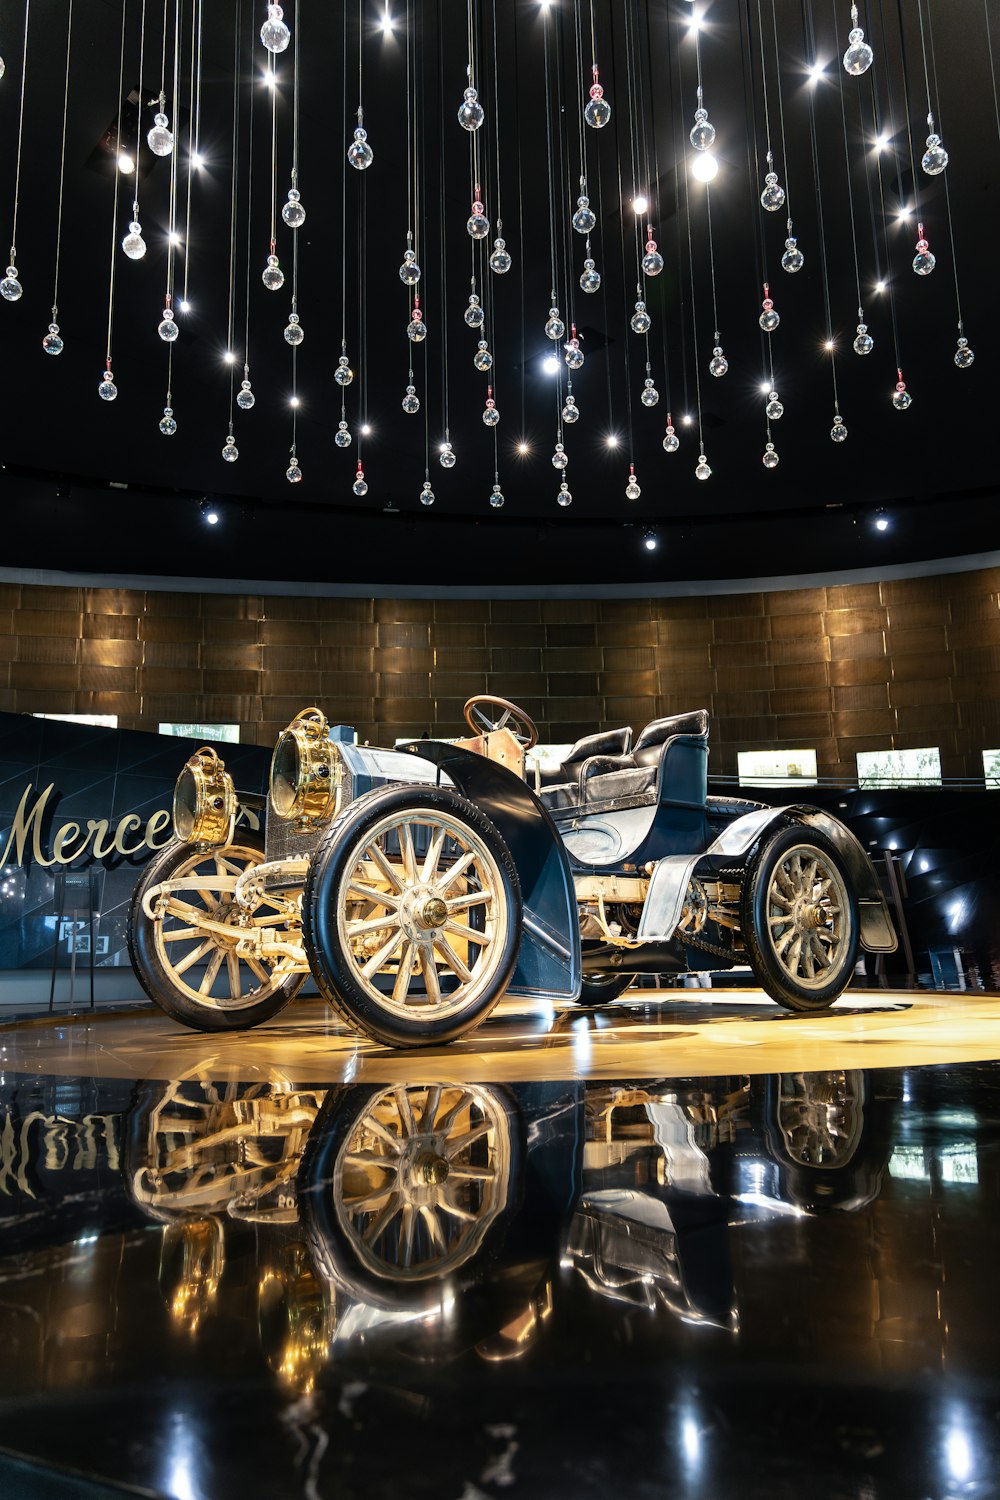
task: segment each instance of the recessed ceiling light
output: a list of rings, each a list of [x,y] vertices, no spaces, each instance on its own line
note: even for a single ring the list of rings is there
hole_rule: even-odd
[[[651,530],[645,532],[643,539],[643,545],[646,550],[651,552],[656,550],[659,545],[659,540],[655,533]]]

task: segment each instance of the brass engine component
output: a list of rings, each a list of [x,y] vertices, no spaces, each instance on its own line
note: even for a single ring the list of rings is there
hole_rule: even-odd
[[[223,845],[231,842],[237,811],[237,800],[232,779],[215,750],[205,746],[188,760],[177,779],[173,801],[173,824],[177,838],[187,844]]]
[[[272,757],[270,773],[270,804],[277,817],[296,821],[303,826],[328,820],[339,812],[343,801],[345,767],[337,745],[329,739],[329,722],[319,708],[309,707],[300,712],[278,739]]]

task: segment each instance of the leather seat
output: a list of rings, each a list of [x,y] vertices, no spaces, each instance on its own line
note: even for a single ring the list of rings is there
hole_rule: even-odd
[[[695,736],[708,739],[708,711],[698,710],[652,721],[643,728],[630,753],[631,729],[608,731],[584,737],[575,744],[559,769],[565,780],[541,790],[542,802],[553,812],[579,812],[648,804],[656,799],[661,762],[666,776],[670,742],[680,736]],[[687,800],[695,789],[685,785],[676,793]]]
[[[586,768],[596,759],[611,763],[617,768],[620,763],[631,764],[627,754],[632,738],[631,726],[625,726],[619,729],[598,732],[581,738],[571,748],[565,759],[560,765],[561,781],[543,788],[540,795],[543,804],[551,810],[578,807],[583,799],[586,780]]]

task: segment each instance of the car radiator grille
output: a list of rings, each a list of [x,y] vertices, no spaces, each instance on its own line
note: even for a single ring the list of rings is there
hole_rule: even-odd
[[[276,817],[269,808],[266,822],[265,841],[265,857],[267,861],[312,856],[329,824],[322,824],[301,830],[294,822]]]

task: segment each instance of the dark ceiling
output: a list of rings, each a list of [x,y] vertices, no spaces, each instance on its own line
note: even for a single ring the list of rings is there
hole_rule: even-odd
[[[269,241],[269,100],[258,33],[265,5],[217,0],[203,6],[201,151],[208,165],[193,176],[188,315],[174,350],[175,437],[160,436],[168,350],[156,334],[163,304],[170,163],[142,150],[139,198],[148,254],[134,263],[121,254],[134,178],[121,178],[115,230],[115,403],[101,402],[115,177],[102,141],[116,116],[122,0],[78,2],[74,16],[59,318],[66,350],[56,359],[41,352],[52,296],[66,23],[66,0],[32,0],[17,250],[24,297],[2,307],[4,565],[92,571],[415,585],[625,581],[805,573],[974,552],[1000,545],[994,451],[998,130],[990,50],[1000,57],[1000,20],[975,0],[867,0],[860,10],[876,63],[859,79],[840,66],[851,18],[845,0],[594,0],[598,58],[614,117],[605,131],[585,131],[600,294],[579,291],[584,241],[567,227],[579,178],[581,93],[576,72],[573,0],[476,0],[487,216],[496,220],[496,154],[511,273],[486,276],[493,331],[502,511],[490,510],[494,439],[481,420],[488,379],[472,367],[477,338],[461,319],[469,289],[469,137],[457,124],[467,56],[463,0],[409,0],[422,210],[417,239],[429,336],[413,363],[422,412],[401,411],[409,358],[407,294],[397,277],[407,231],[406,0],[390,0],[394,33],[379,30],[384,0],[363,4],[366,126],[376,159],[366,174],[346,170],[346,265],[341,255],[341,161],[355,121],[358,9],[349,3],[347,96],[342,89],[344,7],[306,0],[285,9],[301,40],[301,189],[308,216],[300,235],[299,309],[306,336],[298,355],[300,486],[284,479],[291,434],[291,354],[282,336],[289,309],[292,233],[278,221],[278,253],[290,279],[277,295],[260,284]],[[251,96],[254,128],[250,243],[250,362],[257,407],[236,414],[237,464],[221,461],[231,402],[227,347],[234,44],[239,17],[241,63],[236,326],[242,328]],[[587,361],[573,382],[582,419],[566,432],[572,508],[557,506],[555,379],[542,370],[550,278],[549,187],[555,201],[558,304],[580,327]],[[709,376],[713,323],[705,187],[684,177],[696,83],[691,10],[703,16],[702,71],[721,170],[711,193],[718,319],[730,370],[721,381]],[[644,342],[627,328],[635,293],[634,191],[648,192],[665,272],[646,284],[657,407],[643,408]],[[2,191],[7,227],[13,200],[23,7],[0,12]],[[788,191],[806,267],[793,277],[780,269],[786,215],[759,209],[765,144],[761,28],[776,167]],[[926,112],[919,11],[934,24],[939,126],[952,159],[944,177],[920,171]],[[331,377],[340,350],[342,270],[346,272],[348,353],[360,376],[347,392],[353,447],[333,446],[341,396]],[[292,48],[278,59],[277,193],[284,202],[291,160]],[[912,274],[916,222],[895,215],[915,200],[906,119],[916,155],[920,209],[939,264],[928,278]],[[780,467],[765,472],[762,380],[769,351],[786,415],[772,426]],[[850,437],[835,445],[821,243],[825,242],[840,405]],[[875,351],[863,360],[852,352],[857,300],[848,162],[862,287]],[[149,0],[143,94],[158,91],[162,7]],[[956,297],[946,187],[966,326],[977,362],[955,369]],[[140,0],[128,0],[125,92],[138,83]],[[769,344],[758,328],[764,258],[781,323]],[[184,0],[180,123],[186,145],[192,0]],[[454,470],[439,467],[445,339]],[[362,400],[373,432],[361,447],[369,494],[352,494]],[[913,408],[894,411],[894,321]],[[711,480],[698,482],[696,427],[696,361]],[[782,152],[772,26],[777,21],[787,160]],[[423,508],[425,412],[436,505]],[[219,501],[221,525],[204,527],[195,501],[204,494]],[[367,196],[364,297],[357,282],[362,196]],[[881,158],[873,149],[873,88],[882,130],[896,132]],[[642,499],[626,500],[630,427]],[[675,456],[661,449],[668,404],[682,442]],[[188,155],[178,154],[182,235]],[[892,524],[879,535],[870,522],[882,504]],[[815,89],[806,80],[814,58],[827,65]],[[648,526],[662,542],[655,553],[640,545]],[[546,132],[546,30],[552,129]],[[589,67],[589,18],[584,0],[584,64]],[[880,273],[894,294],[873,292]]]

